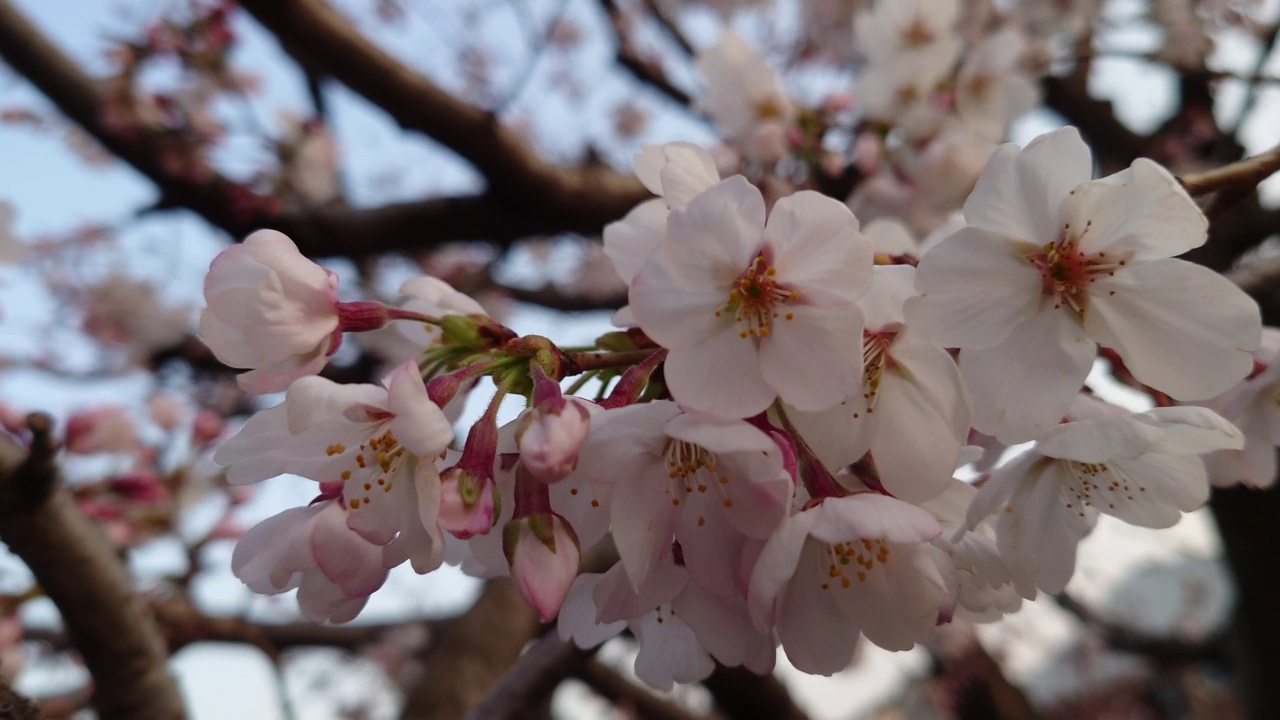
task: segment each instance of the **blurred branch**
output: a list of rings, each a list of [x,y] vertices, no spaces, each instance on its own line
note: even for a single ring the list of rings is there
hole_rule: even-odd
[[[692,57],[697,54],[695,48],[672,18],[665,13],[656,0],[644,0],[645,5],[659,24],[687,56]]]
[[[101,121],[105,98],[98,81],[86,74],[5,0],[0,0],[0,57],[106,149],[143,174],[160,188],[159,209],[183,207],[237,238],[266,225],[289,234],[306,254],[359,256],[399,250],[422,249],[453,240],[470,239],[506,244],[530,235],[561,232],[598,233],[604,224],[618,218],[649,195],[636,180],[604,168],[559,169],[542,164],[515,136],[500,128],[490,115],[453,98],[399,66],[359,37],[336,12],[315,2],[258,2],[264,15],[287,24],[303,19],[302,33],[320,45],[317,53],[333,57],[306,70],[346,82],[369,75],[378,90],[373,97],[392,104],[388,109],[404,126],[416,129],[444,127],[439,138],[472,150],[461,154],[491,174],[491,192],[478,195],[434,198],[367,209],[333,207],[275,212],[243,200],[255,198],[249,190],[211,171],[195,178],[175,173],[164,162],[163,138],[142,131],[125,135],[114,133]],[[341,37],[376,54],[381,63],[345,66],[351,49],[340,42],[328,47],[336,23]],[[304,23],[310,16],[298,10],[317,8],[327,23],[316,29]],[[412,102],[416,78],[430,89],[426,100]],[[463,117],[449,118],[451,112],[462,113]],[[343,72],[333,72],[335,62]]]
[[[645,720],[696,720],[702,716],[696,715],[675,704],[662,699],[594,658],[587,658],[577,672],[577,677],[589,686],[594,692],[620,708],[624,714]]]
[[[728,667],[718,664],[712,674],[703,683],[714,697],[716,707],[728,720],[753,720],[757,718],[769,718],[773,720],[807,720],[807,716],[794,702],[786,686],[773,675],[758,675],[743,667]]]
[[[590,226],[597,232],[604,224],[618,218],[649,195],[635,178],[595,164],[572,168],[549,166],[517,134],[504,127],[492,113],[470,104],[445,91],[429,79],[409,69],[357,32],[354,22],[321,0],[243,0],[240,5],[278,38],[282,45],[305,69],[333,77],[387,112],[401,127],[428,135],[469,162],[488,180],[489,192],[513,207],[561,218],[574,218],[577,227]]]
[[[1053,597],[1058,605],[1069,612],[1086,625],[1098,631],[1106,645],[1111,649],[1139,655],[1158,662],[1167,663],[1189,663],[1210,661],[1222,663],[1226,660],[1225,635],[1219,634],[1196,641],[1185,640],[1172,637],[1155,636],[1118,625],[1101,618],[1092,610],[1067,593],[1062,593]]]
[[[563,679],[577,673],[591,653],[561,639],[555,632],[544,635],[522,654],[491,690],[481,703],[468,713],[467,720],[515,720],[526,717],[529,710],[548,698]]]
[[[70,636],[94,681],[93,705],[102,717],[148,720],[168,720],[186,717],[181,697],[166,668],[167,654],[164,640],[144,601],[131,588],[128,572],[99,528],[78,512],[68,494],[59,490],[51,419],[35,413],[27,419],[33,438],[25,450],[6,437],[0,437],[0,539],[29,567],[40,586],[57,607]]]
[[[1204,172],[1182,176],[1180,180],[1189,194],[1196,196],[1218,193],[1206,209],[1206,215],[1212,220],[1218,217],[1239,200],[1256,189],[1259,184],[1280,170],[1280,145],[1266,152]]]
[[[525,644],[535,636],[540,625],[536,615],[509,580],[502,578],[488,581],[476,603],[441,632],[425,658],[421,683],[408,690],[402,717],[408,720],[427,718],[435,720],[451,720],[463,718],[484,699],[489,690],[515,662]]]
[[[627,18],[615,0],[598,0],[609,19],[615,38],[617,63],[627,70],[640,82],[660,92],[686,108],[692,108],[692,98],[688,93],[673,84],[667,76],[659,60],[643,58],[633,43],[627,27]]]

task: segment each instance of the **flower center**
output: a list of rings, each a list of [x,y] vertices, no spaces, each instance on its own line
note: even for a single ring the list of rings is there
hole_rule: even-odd
[[[934,35],[922,17],[916,16],[908,27],[904,29],[902,37],[903,43],[909,47],[920,47],[929,44],[935,39]]]
[[[1045,245],[1041,252],[1030,254],[1027,259],[1040,271],[1043,296],[1053,300],[1055,309],[1066,305],[1077,313],[1083,313],[1087,303],[1089,287],[1100,276],[1111,276],[1127,262],[1123,259],[1108,256],[1104,251],[1090,256],[1079,250],[1077,239],[1062,239]]]
[[[869,572],[878,564],[885,565],[890,557],[890,549],[883,540],[862,539],[833,545],[825,545],[825,553],[821,556],[825,563],[825,575],[827,579],[819,585],[822,590],[829,590],[837,581],[842,589],[848,589],[852,584],[847,569],[861,583],[866,582]]]
[[[798,293],[779,284],[776,279],[776,269],[760,251],[742,274],[731,284],[727,302],[714,312],[717,318],[731,312],[735,322],[746,324],[739,334],[743,338],[753,337],[762,338],[768,337],[772,321],[780,316],[787,320],[793,319],[793,313],[781,314],[778,308],[798,299]]]
[[[394,486],[392,478],[405,454],[392,432],[388,429],[360,444],[351,459],[356,467],[342,470],[339,476],[344,485],[343,494],[348,507],[353,511],[372,503],[376,489],[388,494]],[[326,447],[326,454],[330,456],[346,454],[349,449],[342,443],[335,443]],[[354,473],[363,476],[365,482],[349,483]]]
[[[777,98],[771,96],[759,99],[754,102],[753,107],[754,113],[757,121],[778,120],[783,118],[784,114],[783,107]]]
[[[730,508],[734,505],[729,493],[729,478],[725,475],[717,473],[717,464],[715,455],[703,447],[681,440],[670,438],[664,450],[664,459],[670,483],[667,491],[671,494],[673,505],[680,505],[681,499],[692,492],[705,493],[714,486],[723,497],[722,502],[725,508]],[[699,525],[704,524],[705,518],[699,518]]]
[[[1145,493],[1147,488],[1135,482],[1131,483],[1129,476],[1109,463],[1089,463],[1077,461],[1059,461],[1065,463],[1070,481],[1066,488],[1067,501],[1066,508],[1077,512],[1081,517],[1085,516],[1084,508],[1089,507],[1106,510],[1115,508],[1115,500],[1122,496],[1129,501],[1133,501],[1136,493]]]
[[[878,332],[864,331],[863,370],[863,396],[865,413],[873,413],[884,372],[896,366],[889,352],[889,348],[897,334],[897,330],[883,330]],[[861,415],[855,411],[852,417],[857,418]]]

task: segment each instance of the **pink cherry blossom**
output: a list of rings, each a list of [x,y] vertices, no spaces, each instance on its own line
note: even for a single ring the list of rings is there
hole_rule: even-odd
[[[297,380],[288,390],[284,403],[255,414],[236,435],[219,446],[213,459],[227,468],[228,481],[234,484],[254,483],[287,472],[324,482],[341,482],[350,527],[367,540],[384,547],[383,563],[390,568],[410,559],[417,572],[428,572],[442,562],[443,542],[437,520],[440,509],[440,480],[435,461],[453,439],[453,430],[439,408],[429,400],[415,363],[407,362],[388,375],[383,385],[340,385],[314,375]]]
[[[383,585],[388,571],[380,561],[384,550],[348,528],[342,504],[334,497],[305,507],[287,510],[260,523],[246,532],[237,544],[232,559],[232,570],[252,591],[263,594],[278,594],[297,588],[299,606],[304,616],[314,622],[346,622],[354,618],[364,606],[370,594]]]
[[[935,560],[929,542],[941,535],[941,527],[928,512],[889,497],[867,492],[840,498],[827,498],[784,520],[764,546],[751,577],[749,603],[757,628],[774,627],[790,662],[802,671],[829,676],[849,666],[859,635],[888,650],[906,650],[927,637],[940,618],[949,618],[955,602],[950,583]]]
[[[862,314],[855,303],[871,286],[871,244],[858,230],[858,221],[844,204],[808,190],[778,200],[766,224],[764,200],[759,191],[739,175],[711,186],[669,217],[663,246],[653,252],[633,280],[630,293],[632,314],[648,336],[669,350],[664,372],[672,396],[684,406],[729,418],[744,418],[765,410],[777,396],[799,409],[817,411],[836,405],[852,393],[861,367],[850,368],[842,358],[857,357],[861,348]]]

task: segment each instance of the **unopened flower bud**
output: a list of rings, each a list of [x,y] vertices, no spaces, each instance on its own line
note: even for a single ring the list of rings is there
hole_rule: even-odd
[[[522,463],[532,477],[544,483],[554,483],[566,477],[576,466],[578,453],[588,433],[590,417],[587,402],[575,397],[569,397],[556,412],[536,407],[526,412],[519,421],[516,438]]]
[[[493,478],[468,471],[459,465],[448,469],[441,476],[441,501],[438,520],[440,527],[457,537],[464,540],[476,535],[489,533],[501,511],[501,498]]]
[[[503,548],[509,564],[511,576],[517,588],[543,622],[549,622],[557,616],[579,568],[580,550],[578,539],[571,525],[559,515],[551,513],[532,515],[513,520],[504,527]]]

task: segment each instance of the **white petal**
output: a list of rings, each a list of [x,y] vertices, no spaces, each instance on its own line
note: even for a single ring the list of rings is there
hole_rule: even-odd
[[[636,322],[654,341],[671,350],[684,349],[727,327],[733,327],[733,317],[717,317],[717,311],[728,300],[728,291],[708,285],[688,286],[674,276],[660,253],[653,253],[633,279],[629,294],[631,314]]]
[[[1034,318],[1015,327],[1003,342],[991,348],[962,350],[959,360],[960,371],[973,401],[973,427],[1010,444],[1042,437],[1062,419],[1090,371],[1097,347],[1085,334],[1074,314],[1067,307],[1056,310],[1047,309]]]
[[[812,191],[801,191],[777,201],[770,213],[764,232],[766,244],[774,249],[773,265],[777,270],[779,280],[800,291],[803,300],[811,304],[839,304],[841,300],[854,301],[866,294],[871,287],[872,267],[872,252],[870,240],[859,232],[859,223],[846,204]]]
[[[992,346],[1005,338],[1013,326],[1035,315],[1042,294],[1041,277],[1025,257],[1030,248],[970,226],[960,230],[930,250],[921,260],[915,276],[919,296],[908,303],[907,316],[910,323],[920,325],[934,342],[944,347],[980,348]]]
[[[806,545],[795,576],[783,591],[778,602],[778,619],[776,631],[789,661],[798,669],[809,674],[832,675],[845,669],[850,664],[859,635],[859,629],[852,618],[840,611],[835,602],[830,590],[823,591],[820,585],[831,580],[824,577],[820,544],[810,541]]]
[[[797,306],[789,313],[790,319],[779,318],[771,326],[770,335],[760,341],[759,370],[765,380],[785,402],[803,411],[817,411],[829,408],[843,401],[853,393],[862,374],[861,363],[850,367],[861,357],[863,328],[861,311],[854,306],[839,310],[827,310],[805,306]]]
[[[672,211],[668,218],[666,240],[661,249],[669,271],[678,281],[691,288],[727,288],[746,269],[760,247],[765,221],[765,204],[760,192],[740,174],[718,183],[696,197],[684,208]]]
[[[1170,527],[1178,522],[1182,514],[1199,508],[1209,499],[1210,487],[1203,463],[1199,458],[1161,453],[1151,453],[1140,458],[1115,460],[1108,463],[1111,470],[1095,476],[1091,494],[1091,501],[1097,510],[1138,526],[1154,528]]]
[[[903,309],[907,300],[916,294],[915,283],[915,268],[909,265],[894,265],[892,266],[876,266],[872,281],[870,292],[859,300],[859,306],[864,311],[866,328],[871,331],[881,330],[891,325],[903,323],[905,319]]]
[[[1090,256],[1102,252],[1135,260],[1145,260],[1172,257],[1204,244],[1209,222],[1177,180],[1163,167],[1145,158],[1139,158],[1127,169],[1106,178],[1086,183],[1074,189],[1062,204],[1063,223],[1069,223],[1075,232],[1083,234],[1078,242],[1080,250]]]
[[[1209,269],[1180,260],[1168,259],[1139,264],[1116,276],[1098,280],[1092,287],[1084,319],[1086,332],[1100,344],[1114,349],[1137,379],[1180,400],[1205,399],[1226,391],[1247,375],[1254,365],[1250,353],[1261,341],[1261,322],[1257,304],[1226,278]]]
[[[662,200],[656,199],[639,204],[621,220],[606,225],[603,232],[603,249],[620,278],[629,284],[654,249],[660,246],[665,236],[668,208]]]
[[[1010,239],[1028,241],[1037,245],[1053,242],[1061,230],[1060,204],[1076,186],[1089,180],[1092,174],[1092,154],[1074,127],[1065,127],[1036,138],[1023,149],[1011,144],[1002,145],[994,154],[964,206],[964,214],[968,224]]]
[[[1074,573],[1077,545],[1092,530],[1097,514],[1093,509],[1075,504],[1068,507],[1069,499],[1064,494],[1064,461],[1050,461],[1033,465],[1029,476],[1018,484],[1004,511],[997,513],[995,526],[1000,554],[1011,574],[1019,594],[1028,599],[1034,599],[1037,588],[1052,595],[1061,592]]]
[[[676,509],[673,504],[664,467],[654,465],[650,471],[641,476],[623,479],[614,484],[610,513],[614,540],[624,568],[633,587],[637,589],[645,583],[663,551],[669,547],[673,537]],[[660,492],[658,488],[665,488],[668,492]]]
[[[409,361],[395,368],[387,379],[387,408],[394,416],[389,424],[399,444],[421,458],[432,459],[446,448],[453,441],[454,435],[451,424],[438,406],[430,400],[416,363]]]
[[[725,418],[743,418],[752,416],[766,409],[776,396],[776,391],[765,381],[758,352],[752,338],[741,338],[735,325],[719,330],[687,350],[672,350],[665,361],[664,376],[672,396],[681,405]]]

